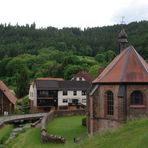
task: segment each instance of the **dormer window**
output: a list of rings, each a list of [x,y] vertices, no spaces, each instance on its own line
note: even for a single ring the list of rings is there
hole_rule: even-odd
[[[81,76],[79,79],[81,82],[83,80]]]

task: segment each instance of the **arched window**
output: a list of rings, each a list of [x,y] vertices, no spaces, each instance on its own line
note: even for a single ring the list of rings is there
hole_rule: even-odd
[[[131,98],[131,105],[143,105],[144,101],[143,103],[143,93],[142,95],[141,91],[134,91],[133,93],[132,91]]]
[[[106,92],[107,98],[107,115],[113,115],[114,113],[114,102],[113,95],[112,91],[108,91]]]

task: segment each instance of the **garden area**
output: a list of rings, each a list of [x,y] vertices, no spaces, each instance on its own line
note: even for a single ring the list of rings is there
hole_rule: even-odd
[[[43,144],[41,143],[40,130],[39,128],[28,128],[23,132],[17,135],[17,137],[10,142],[4,147],[9,148],[18,148],[22,147],[31,148],[50,148],[48,147],[55,148],[106,148],[110,148],[110,146],[113,148],[143,148],[147,148],[148,146],[148,120],[147,118],[128,122],[118,129],[111,129],[105,132],[96,133],[93,137],[88,137],[87,135],[87,131],[86,127],[82,126],[82,122],[83,116],[74,116],[70,117],[60,117],[56,118],[51,122],[48,125],[47,129],[48,133],[65,137],[67,143],[63,144]],[[7,139],[9,134],[12,130],[14,126],[8,125],[7,125],[0,129],[0,142],[2,143]],[[75,137],[79,141],[75,142],[73,141]]]

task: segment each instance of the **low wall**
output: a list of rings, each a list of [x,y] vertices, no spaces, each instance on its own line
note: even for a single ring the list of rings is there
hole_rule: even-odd
[[[54,112],[54,116],[56,117],[69,116],[83,115],[85,115],[85,110],[70,110],[72,111],[66,110],[57,110],[55,111]]]
[[[57,117],[68,116],[83,115],[85,115],[85,110],[75,110],[69,111],[65,110],[61,110],[57,111],[53,110],[51,111],[44,116],[41,121],[41,139],[42,143],[65,143],[65,141],[66,141],[64,137],[55,135],[48,134],[46,129],[49,122],[53,120],[53,118]]]

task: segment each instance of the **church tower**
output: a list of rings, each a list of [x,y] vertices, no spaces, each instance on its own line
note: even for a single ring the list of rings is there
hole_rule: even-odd
[[[119,53],[120,53],[128,46],[128,42],[127,37],[128,37],[127,34],[124,29],[122,29],[118,36],[119,48]]]

